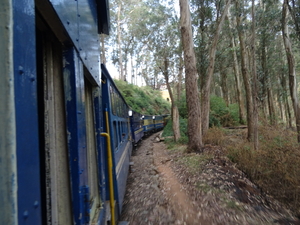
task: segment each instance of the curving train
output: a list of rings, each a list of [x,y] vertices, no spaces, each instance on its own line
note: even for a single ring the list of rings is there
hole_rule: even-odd
[[[121,213],[132,148],[145,136],[164,128],[168,115],[142,115],[131,110],[115,85],[106,67],[101,64],[100,34],[109,34],[109,11],[108,0],[17,0],[1,0],[0,17],[0,146],[0,224],[12,225],[89,224],[117,224]]]

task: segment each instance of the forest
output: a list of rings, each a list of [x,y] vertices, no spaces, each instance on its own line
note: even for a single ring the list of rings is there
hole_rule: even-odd
[[[262,0],[258,1],[202,0],[159,1],[155,0],[140,1],[130,0],[116,0],[111,2],[111,35],[103,38],[102,46],[104,63],[108,60],[118,68],[119,78],[135,85],[138,77],[142,77],[146,85],[158,90],[164,85],[168,87],[172,104],[172,110],[175,140],[180,139],[179,114],[178,108],[183,104],[187,104],[188,113],[192,110],[199,111],[199,127],[193,127],[189,133],[202,137],[209,127],[210,102],[211,96],[223,97],[227,107],[231,104],[237,104],[239,108],[239,123],[248,125],[247,139],[254,142],[255,150],[259,144],[259,136],[257,128],[261,120],[266,121],[272,125],[276,125],[297,130],[298,134],[295,138],[300,142],[299,129],[299,121],[300,117],[299,108],[299,67],[297,63],[299,57],[300,25],[299,14],[300,6],[297,1],[290,1]],[[193,61],[186,59],[185,50],[190,50],[189,57],[194,58],[195,70],[188,68],[186,64]],[[195,150],[202,145],[202,140],[198,138],[196,148],[191,145],[191,151]],[[190,37],[183,32],[190,29]],[[189,20],[190,25],[186,26],[184,20]],[[188,42],[192,47],[185,46]],[[191,93],[193,97],[189,100]],[[195,118],[189,119],[195,121]]]
[[[177,1],[143,0],[110,0],[111,27],[109,36],[102,36],[102,63],[112,63],[118,70],[118,78],[129,83],[139,85],[137,81],[142,79],[145,85],[155,90],[167,87],[170,95],[172,120],[170,124],[174,141],[187,144],[186,152],[200,152],[206,143],[226,146],[228,157],[234,162],[265,190],[285,202],[289,202],[295,210],[299,212],[300,180],[300,158],[299,147],[300,139],[299,66],[300,54],[299,50],[300,38],[300,2],[295,0],[181,0]],[[230,140],[227,136],[229,132],[218,128],[217,127],[231,127],[242,126],[246,129],[236,134],[235,139],[241,138],[238,142]]]

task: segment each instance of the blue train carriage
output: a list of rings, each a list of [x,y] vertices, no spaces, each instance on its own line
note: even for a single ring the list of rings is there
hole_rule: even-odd
[[[126,188],[126,184],[129,166],[129,162],[132,151],[132,141],[130,126],[129,112],[129,108],[121,94],[114,83],[112,79],[105,66],[102,64],[102,75],[101,79],[102,83],[102,95],[103,99],[104,115],[106,122],[105,128],[106,132],[110,134],[111,140],[112,157],[113,165],[113,170],[114,196],[116,203],[116,216],[120,216],[122,209],[122,204],[124,197]]]
[[[154,121],[155,116],[145,115],[142,116],[143,122],[143,126],[145,135],[149,135],[149,134],[154,132],[154,124],[153,119]]]
[[[108,0],[95,1],[91,0],[70,1],[66,0],[2,0],[0,11],[0,27],[1,31],[0,50],[1,75],[0,80],[0,157],[1,161],[0,174],[0,224],[36,224],[107,224],[110,214],[105,202],[108,198],[108,183],[107,152],[104,145],[104,140],[100,133],[105,132],[103,119],[99,39],[99,33],[108,33],[109,25]],[[114,140],[118,138],[118,150],[114,149],[114,182],[117,186],[115,194],[118,206],[116,212],[120,213],[126,177],[126,165],[131,147],[121,148],[127,144],[128,133],[125,128],[124,132],[118,131],[122,138],[113,136]],[[116,116],[110,125],[112,130],[120,127],[126,119]]]
[[[163,129],[164,125],[164,120],[162,115],[156,115],[154,116],[153,117],[154,129],[155,131],[159,131]]]
[[[170,114],[165,114],[164,116],[163,114],[163,118],[164,128],[166,126],[170,118]]]
[[[130,122],[131,128],[131,132],[134,145],[138,145],[136,144],[141,140],[144,135],[143,121],[142,116],[140,113],[130,110],[129,109]]]

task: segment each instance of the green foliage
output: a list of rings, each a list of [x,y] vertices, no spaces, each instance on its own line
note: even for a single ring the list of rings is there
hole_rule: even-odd
[[[160,92],[156,90],[153,90],[149,87],[139,87],[135,85],[126,83],[126,82],[119,80],[114,80],[115,83],[123,96],[125,100],[132,110],[147,115],[156,115],[169,114],[170,112],[170,103],[163,99]]]
[[[187,119],[181,118],[179,120],[180,127],[180,131],[181,139],[180,138],[179,142],[185,142],[187,139]],[[165,137],[172,136],[174,135],[172,127],[173,123],[171,117],[164,129],[162,136]],[[188,142],[186,141],[186,143]]]
[[[230,104],[228,108],[223,98],[215,96],[211,96],[210,101],[210,108],[209,123],[210,127],[217,126],[217,127],[224,126],[222,127],[237,125],[239,120],[239,109],[238,104]],[[187,118],[187,110],[186,99],[185,95],[182,95],[180,100],[178,103],[178,108],[180,116],[180,117],[188,119]]]
[[[215,126],[220,127],[218,126],[223,126],[223,127],[235,125],[238,123],[239,117],[238,105],[236,104],[229,105],[229,107],[227,107],[225,102],[223,98],[215,96],[211,96],[210,101],[210,110],[209,123],[210,127]]]
[[[187,110],[186,99],[186,95],[184,94],[182,94],[180,100],[178,102],[178,109],[180,117],[188,119],[187,118]]]

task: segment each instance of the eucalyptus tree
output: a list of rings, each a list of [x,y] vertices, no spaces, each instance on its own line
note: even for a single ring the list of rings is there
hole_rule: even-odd
[[[239,63],[237,55],[236,33],[235,30],[235,17],[232,17],[229,10],[227,19],[228,23],[229,30],[228,34],[230,39],[229,44],[231,50],[232,56],[232,64],[235,80],[236,93],[237,97],[236,97],[239,107],[239,123],[244,125],[245,121],[245,116],[244,101],[242,95],[242,87],[240,79],[240,70]]]
[[[275,89],[278,78],[278,71],[280,71],[279,64],[277,63],[281,53],[282,49],[277,47],[276,42],[280,34],[280,27],[281,27],[279,18],[281,13],[279,2],[278,0],[270,0],[266,1],[262,1],[257,7],[257,50],[258,58],[259,62],[257,66],[258,72],[258,79],[261,87],[258,93],[258,98],[260,102],[260,108],[262,111],[265,118],[269,117],[272,125],[276,125],[276,115],[275,100],[276,98],[275,93]]]
[[[174,136],[174,140],[178,141],[180,137],[179,117],[178,104],[181,89],[180,91],[181,84],[178,84],[181,82],[182,70],[181,60],[182,50],[180,46],[180,38],[178,26],[178,19],[176,15],[172,12],[172,8],[167,7],[166,5],[162,5],[159,7],[161,10],[159,14],[163,23],[160,23],[159,27],[155,30],[151,36],[151,42],[154,56],[155,60],[153,65],[159,68],[164,76],[164,80],[168,90],[171,99],[172,109],[172,120]]]
[[[215,63],[216,51],[220,33],[226,16],[228,12],[229,7],[231,3],[231,0],[227,0],[226,4],[222,7],[218,7],[217,14],[215,29],[212,42],[209,53],[209,65],[208,65],[206,74],[202,89],[201,96],[202,124],[202,131],[203,135],[205,134],[209,127],[209,122],[210,100],[210,91],[211,83],[214,71]],[[218,4],[219,6],[222,4]]]
[[[194,44],[193,40],[191,20],[190,9],[188,0],[179,0],[180,6],[180,20],[181,32],[183,47],[184,55],[185,73],[186,93],[188,116],[188,144],[187,151],[201,151],[202,145],[201,117],[201,112],[197,82],[198,77],[196,65],[196,59],[194,49]]]
[[[289,32],[287,23],[289,18],[288,17],[288,0],[284,0],[283,4],[282,13],[282,34],[285,48],[286,52],[287,59],[289,71],[289,79],[290,93],[292,100],[294,111],[298,136],[298,141],[300,144],[300,106],[298,98],[297,87],[296,75],[295,66],[295,60],[292,48],[292,44],[290,40]]]
[[[255,2],[256,1],[252,0],[251,14],[252,20],[252,30],[251,28],[252,34],[251,46],[252,52],[252,66],[251,70],[252,70],[253,90],[253,133],[254,149],[257,150],[258,150],[258,146],[259,142],[258,137],[258,109],[257,96],[258,88],[257,79],[256,60],[256,34],[255,36],[256,31],[256,27],[255,22],[256,24],[255,9]]]
[[[247,61],[247,52],[245,38],[245,25],[246,15],[247,17],[246,11],[245,0],[240,0],[242,1],[237,1],[235,2],[235,6],[236,22],[239,39],[240,46],[241,68],[244,84],[246,95],[247,122],[248,130],[247,137],[249,141],[252,140],[253,136],[253,107],[252,90],[250,77],[249,70],[249,64]]]

